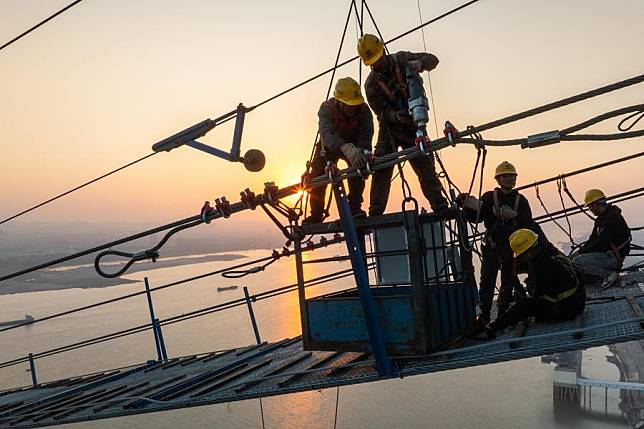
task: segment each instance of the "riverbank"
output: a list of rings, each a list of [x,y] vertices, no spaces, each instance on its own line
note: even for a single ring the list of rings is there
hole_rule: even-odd
[[[66,269],[60,269],[66,267],[58,267],[53,270],[42,270],[4,281],[0,290],[0,295],[23,293],[29,292],[59,290],[77,288],[101,288],[138,282],[138,280],[133,280],[121,277],[111,279],[100,277],[94,269],[93,265],[88,266],[77,266]],[[244,255],[236,254],[214,254],[212,255],[175,257],[170,259],[161,259],[156,262],[147,261],[136,263],[128,270],[128,274],[140,271],[217,261],[231,261],[244,258]],[[109,272],[116,272],[121,265],[109,265],[102,268]]]

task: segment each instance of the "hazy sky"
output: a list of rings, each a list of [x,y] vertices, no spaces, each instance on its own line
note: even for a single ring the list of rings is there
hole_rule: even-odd
[[[87,0],[0,53],[0,141],[1,147],[0,214],[2,218],[150,152],[153,143],[207,117],[214,118],[234,108],[240,101],[250,106],[333,64],[349,1],[261,1]],[[542,0],[538,1],[484,0],[425,29],[427,48],[441,59],[432,79],[439,125],[448,119],[460,127],[484,122],[644,72],[643,38],[644,0]],[[21,221],[123,221],[163,223],[195,214],[204,200],[223,195],[233,202],[245,186],[260,192],[263,182],[271,179],[283,187],[298,180],[309,154],[317,126],[316,112],[328,86],[328,76],[247,115],[242,149],[259,148],[267,154],[268,166],[260,173],[249,173],[242,167],[185,147],[158,155],[138,165],[21,218]],[[537,149],[490,149],[485,186],[492,186],[492,167],[505,158],[519,167],[519,183],[525,183],[642,150],[643,138],[616,142],[573,142]],[[483,134],[489,138],[513,138],[566,127],[612,109],[642,102],[643,84]],[[66,0],[0,0],[0,44],[70,2]],[[569,180],[572,191],[581,196],[587,187],[600,187],[610,194],[641,186],[644,159]],[[369,4],[386,39],[419,24],[417,0],[371,0]],[[459,185],[467,187],[476,151],[466,146],[441,151],[449,171]],[[422,17],[427,20],[461,3],[453,0],[421,0]],[[201,141],[229,150],[233,127],[222,125]],[[419,31],[396,42],[390,49],[423,50],[423,38]],[[356,32],[353,22],[342,58],[355,56]],[[541,190],[553,210],[557,200],[554,184]],[[399,182],[394,183],[390,211],[399,207]],[[357,62],[340,70],[338,76],[357,75]],[[592,129],[613,133],[616,121]],[[420,195],[411,169],[410,181]],[[532,190],[527,195],[536,207]]]

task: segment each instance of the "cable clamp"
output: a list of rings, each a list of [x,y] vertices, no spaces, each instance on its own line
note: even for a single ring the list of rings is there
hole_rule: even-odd
[[[444,135],[447,139],[453,148],[456,144],[455,142],[460,136],[459,132],[456,128],[450,121],[446,121],[444,131],[443,130]]]
[[[230,204],[227,200],[225,196],[220,198],[215,199],[215,207],[218,212],[225,218],[229,218],[231,214],[231,209]]]
[[[278,188],[275,184],[274,182],[265,182],[264,187],[264,200],[271,204],[276,203],[278,200],[277,191],[278,193]]]
[[[210,216],[214,210],[209,201],[206,201],[201,209],[200,214],[201,219],[204,223],[208,224],[211,222],[210,217]]]
[[[418,150],[424,155],[428,155],[429,153],[429,141],[430,143],[429,137],[420,129],[416,131],[416,133],[415,144]]]
[[[337,174],[338,170],[337,166],[333,163],[331,161],[327,161],[325,168],[325,174],[332,183],[333,179],[336,174]]]
[[[521,144],[522,149],[529,148],[534,148],[548,145],[558,143],[561,141],[561,136],[559,130],[551,131],[533,135],[527,137],[527,141]]]
[[[146,251],[141,251],[136,253],[132,255],[132,260],[135,261],[139,261],[147,259],[151,259],[153,261],[151,262],[156,262],[157,258],[159,257],[159,253],[156,251],[148,250],[144,250]]]
[[[256,195],[248,188],[245,189],[245,190],[240,193],[241,201],[243,205],[252,210],[255,210],[257,205],[256,199]]]

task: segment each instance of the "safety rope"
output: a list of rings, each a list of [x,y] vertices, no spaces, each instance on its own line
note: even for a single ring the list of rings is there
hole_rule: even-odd
[[[571,234],[571,231],[566,230],[551,214],[548,210],[545,204],[540,195],[539,186],[534,186],[535,193],[538,200],[545,213],[550,219],[568,238],[572,244],[575,249],[577,246]],[[567,221],[568,221],[567,211],[565,204],[562,211]]]
[[[436,134],[436,138],[440,137],[439,136],[439,131],[437,123],[437,117],[436,104],[434,98],[431,78],[431,74],[429,70],[426,70],[429,89],[431,107],[431,111],[433,116],[433,120],[435,127]],[[426,41],[424,28],[421,28],[421,32],[423,44],[423,48],[424,52],[428,52]],[[417,0],[417,6],[419,18],[421,25],[423,21],[422,17],[422,13],[420,4],[420,0]]]

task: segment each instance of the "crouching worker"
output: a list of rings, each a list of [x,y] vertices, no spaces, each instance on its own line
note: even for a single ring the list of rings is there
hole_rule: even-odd
[[[631,237],[629,228],[619,208],[607,202],[605,194],[600,189],[592,189],[586,192],[584,200],[586,206],[596,217],[591,235],[588,239],[573,256],[573,261],[583,273],[594,281],[603,281],[602,287],[607,287],[613,284],[618,278],[617,272],[622,266],[625,257],[629,254]]]
[[[327,161],[335,163],[340,159],[345,160],[352,168],[361,169],[365,167],[367,160],[367,155],[371,150],[374,131],[372,114],[361,93],[360,86],[354,79],[349,77],[339,79],[335,87],[334,97],[322,103],[318,112],[320,141],[316,146],[311,165],[310,177],[316,177],[324,174]],[[324,218],[326,186],[317,186],[310,191],[310,200],[311,214],[301,223],[306,224],[322,222]],[[359,176],[348,179],[348,200],[354,217],[364,217],[366,214],[361,208],[365,183]]]
[[[528,229],[519,229],[510,236],[510,245],[512,249],[514,258],[534,264],[535,292],[534,297],[523,298],[516,302],[506,313],[484,328],[476,333],[475,338],[482,341],[494,339],[497,332],[511,326],[529,317],[535,317],[537,322],[559,322],[573,319],[578,315],[582,313],[585,307],[585,290],[580,277],[570,259],[558,251],[555,247],[540,240],[537,234]]]

